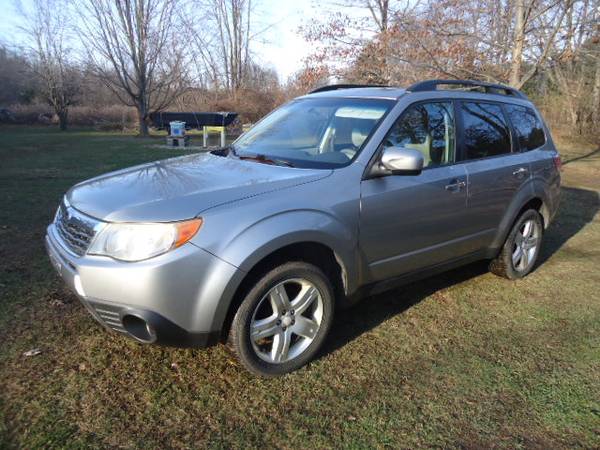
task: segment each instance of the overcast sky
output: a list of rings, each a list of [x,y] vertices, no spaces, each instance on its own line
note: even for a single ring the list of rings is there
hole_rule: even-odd
[[[301,68],[303,59],[310,53],[310,47],[298,33],[298,28],[312,18],[317,17],[318,10],[313,0],[257,0],[254,17],[256,30],[268,29],[259,36],[254,46],[254,55],[257,62],[266,66],[276,68],[281,81],[286,81],[288,77]],[[19,20],[14,7],[14,0],[0,0],[0,41],[7,44],[19,44],[19,34],[16,29]],[[25,5],[30,4],[29,0],[21,0]]]

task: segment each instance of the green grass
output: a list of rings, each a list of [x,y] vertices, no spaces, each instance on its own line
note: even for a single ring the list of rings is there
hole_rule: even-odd
[[[162,148],[157,138],[140,139],[128,135],[79,131],[61,133],[43,128],[4,127],[0,131],[0,447],[43,448],[114,447],[137,448],[265,448],[457,447],[462,448],[600,448],[600,224],[597,216],[600,162],[592,147],[572,144],[564,149],[572,161],[565,166],[562,208],[556,222],[546,234],[541,266],[523,281],[510,282],[491,275],[480,262],[364,301],[353,309],[337,314],[332,334],[320,358],[301,371],[270,381],[252,377],[239,366],[224,345],[205,350],[184,350],[140,345],[101,329],[55,276],[43,250],[43,235],[62,194],[77,181],[111,170],[180,153]],[[39,347],[41,354],[25,358],[24,351]]]

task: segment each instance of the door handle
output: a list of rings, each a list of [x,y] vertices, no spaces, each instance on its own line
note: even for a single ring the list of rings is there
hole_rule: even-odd
[[[453,179],[449,184],[445,186],[445,190],[452,192],[457,192],[461,190],[462,188],[466,186],[466,182],[461,180]]]
[[[520,168],[514,171],[513,170],[513,175],[516,176],[518,176],[526,174],[528,171],[528,169],[524,167],[520,167]]]

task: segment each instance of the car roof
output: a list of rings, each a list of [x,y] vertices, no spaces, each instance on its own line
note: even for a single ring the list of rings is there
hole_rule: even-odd
[[[468,91],[456,89],[445,89],[423,92],[413,92],[406,89],[395,87],[362,87],[360,88],[349,88],[330,90],[308,94],[298,98],[353,98],[376,99],[383,99],[397,101],[404,95],[426,94],[431,99],[447,98],[464,99],[484,101],[494,101],[532,107],[535,108],[530,99],[491,93],[485,93],[474,91]]]
[[[376,98],[393,100],[397,100],[406,93],[406,89],[395,87],[359,87],[355,88],[345,88],[332,90],[328,90],[314,93],[310,93],[300,98],[308,98],[306,97],[315,98]]]
[[[433,79],[416,83],[405,89],[400,87],[371,85],[335,84],[321,87],[302,97],[319,98],[370,98],[387,99],[397,101],[401,96],[419,94],[420,98],[426,97],[435,98],[446,97],[464,99],[502,101],[500,102],[534,106],[528,97],[518,90],[509,86],[471,80],[453,80]],[[441,89],[437,87],[446,85],[467,87],[467,89]]]

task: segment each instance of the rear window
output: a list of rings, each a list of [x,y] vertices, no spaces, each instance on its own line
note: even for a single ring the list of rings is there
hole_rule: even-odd
[[[461,102],[461,112],[464,131],[464,158],[468,160],[477,159],[509,153],[511,152],[510,134],[501,106],[497,104],[473,102]]]
[[[516,132],[521,151],[529,151],[541,147],[545,142],[545,137],[542,124],[535,112],[530,108],[518,105],[506,105],[506,109],[510,120]]]

